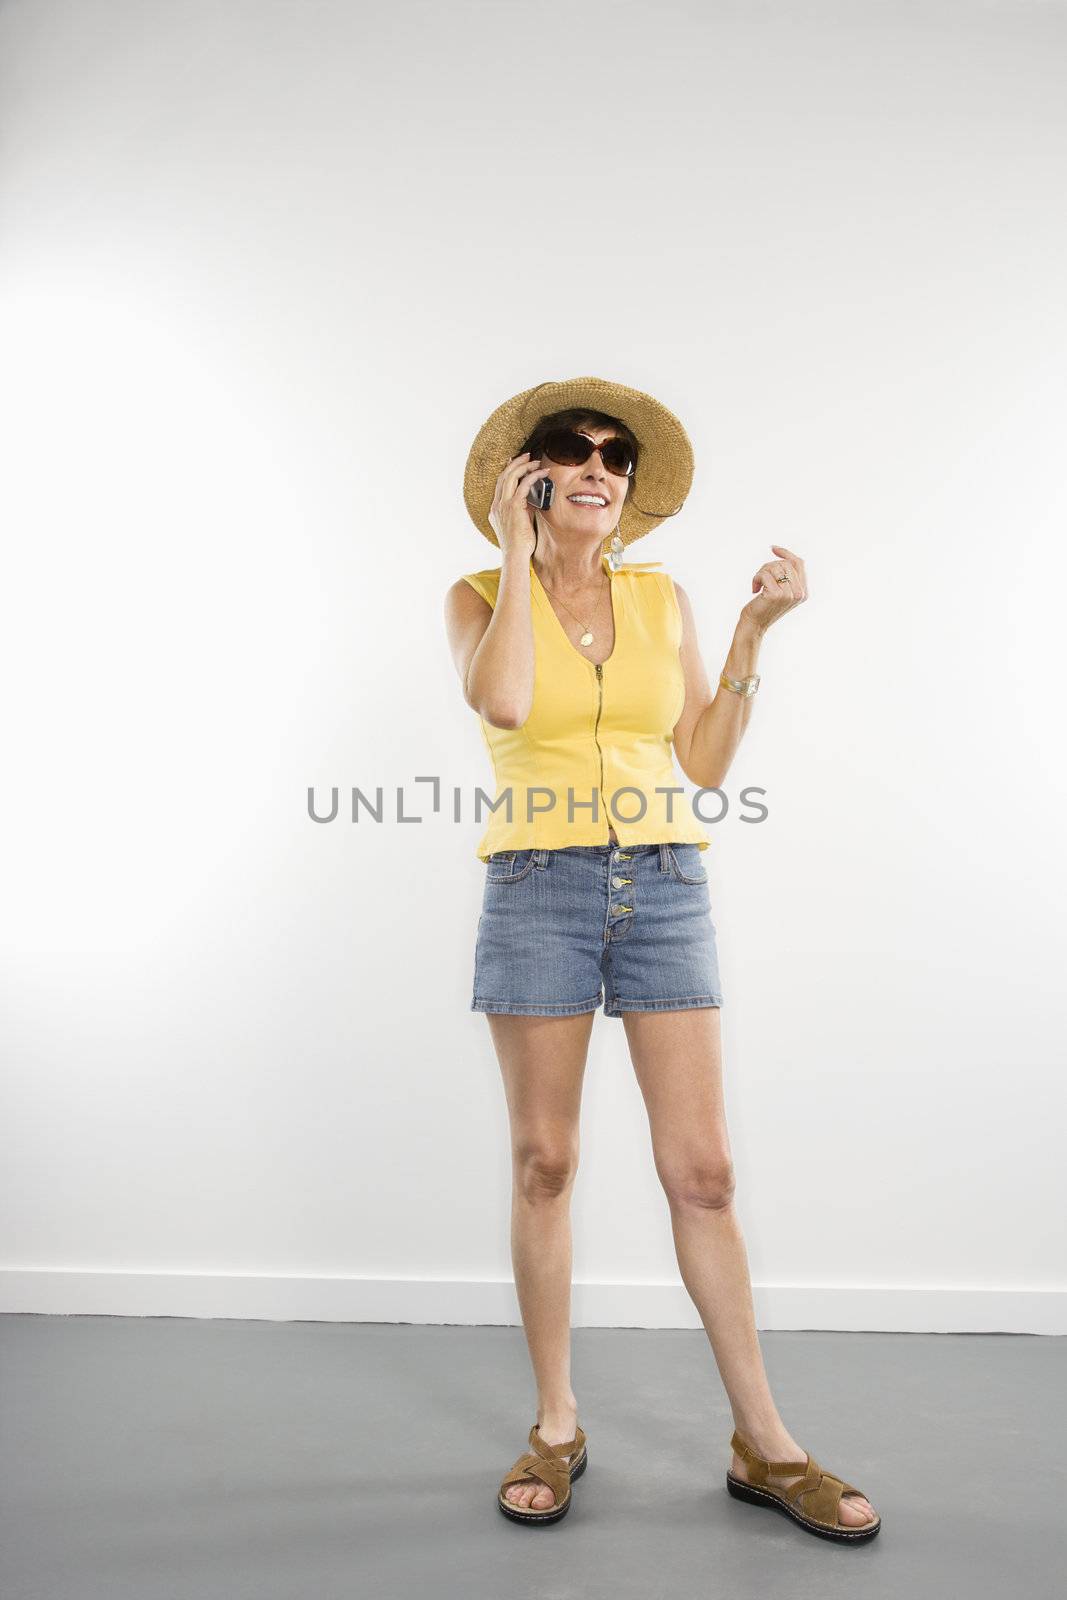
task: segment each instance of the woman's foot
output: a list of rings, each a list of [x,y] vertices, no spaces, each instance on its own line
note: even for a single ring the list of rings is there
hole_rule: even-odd
[[[801,1462],[808,1453],[786,1432],[773,1435],[758,1434],[742,1429],[745,1440],[768,1462]],[[864,1495],[848,1493],[841,1496],[838,1514],[841,1526],[860,1526],[869,1522],[878,1514]],[[770,1475],[766,1481],[768,1487],[781,1491],[796,1483],[803,1473],[790,1476]],[[736,1453],[732,1453],[730,1472],[743,1483],[751,1481],[744,1462]]]
[[[544,1483],[529,1481],[511,1484],[504,1492],[505,1498],[518,1506],[541,1510],[550,1509],[556,1502],[552,1489]],[[560,1413],[538,1417],[538,1431],[546,1443],[556,1445],[570,1442],[576,1438],[577,1415],[576,1411]],[[570,1454],[563,1458],[570,1461]]]

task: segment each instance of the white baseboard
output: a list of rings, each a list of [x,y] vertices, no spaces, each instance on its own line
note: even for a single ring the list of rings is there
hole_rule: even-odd
[[[88,1315],[471,1325],[518,1325],[520,1320],[514,1286],[509,1280],[498,1281],[259,1276],[255,1275],[102,1271],[0,1270],[0,1313]],[[753,1288],[757,1326],[762,1330],[819,1330],[1062,1335],[1067,1332],[1067,1291],[1031,1289],[764,1285]],[[681,1283],[575,1283],[572,1295],[572,1326],[665,1329],[701,1327],[696,1310]]]

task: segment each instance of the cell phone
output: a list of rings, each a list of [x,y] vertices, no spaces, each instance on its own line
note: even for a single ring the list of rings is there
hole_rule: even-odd
[[[554,490],[554,483],[552,477],[548,476],[534,481],[528,493],[528,503],[536,509],[545,510],[551,508]]]

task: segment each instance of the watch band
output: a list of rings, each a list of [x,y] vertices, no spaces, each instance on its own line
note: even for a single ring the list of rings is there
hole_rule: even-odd
[[[743,697],[750,697],[757,692],[760,682],[760,676],[756,674],[739,680],[728,677],[724,671],[720,677],[720,683],[735,693]]]

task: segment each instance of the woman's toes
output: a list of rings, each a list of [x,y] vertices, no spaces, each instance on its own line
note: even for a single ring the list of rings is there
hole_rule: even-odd
[[[538,1510],[549,1509],[554,1503],[554,1495],[547,1485],[536,1485],[528,1483],[510,1485],[505,1497],[518,1506]]]
[[[850,1494],[842,1496],[839,1505],[839,1515],[842,1523],[854,1526],[863,1524],[870,1521],[876,1514],[873,1507],[865,1497]]]

